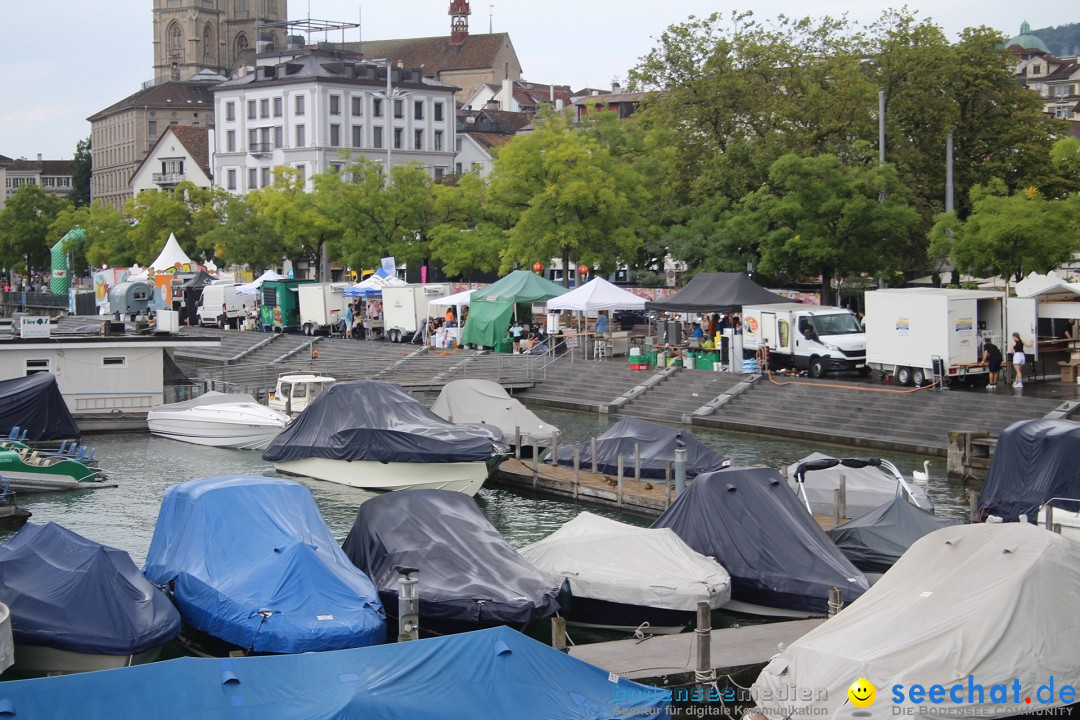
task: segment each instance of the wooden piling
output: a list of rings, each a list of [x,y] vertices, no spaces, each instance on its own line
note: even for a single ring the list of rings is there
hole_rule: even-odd
[[[839,479],[839,489],[840,493],[839,508],[839,524],[846,520],[846,475],[841,472]]]
[[[566,641],[566,619],[560,616],[551,617],[552,645],[553,648],[561,652],[568,652]]]
[[[580,447],[575,445],[573,453],[573,469],[574,473],[573,478],[573,499],[577,502],[580,485]]]
[[[711,608],[708,602],[699,601],[697,605],[697,619],[695,628],[697,652],[696,674],[698,678],[705,679],[714,677],[714,671],[711,660]]]
[[[551,447],[550,451],[552,460],[557,463],[558,459],[558,431],[553,431],[551,439]]]
[[[515,458],[520,460],[521,456],[521,434],[519,426],[515,426]]]
[[[617,506],[621,508],[623,503],[623,496],[624,484],[623,480],[624,472],[624,455],[620,452],[617,457]]]
[[[978,493],[969,488],[968,493],[970,520],[972,522],[978,522],[979,518],[978,505]]]
[[[597,456],[596,439],[594,436],[591,440],[591,447],[592,469],[592,473],[598,473],[598,463]]]
[[[534,440],[533,447],[532,470],[532,488],[535,493],[538,481],[539,451],[536,442]]]
[[[670,507],[672,499],[672,491],[673,487],[672,480],[672,461],[666,461],[665,466],[665,482],[666,492],[665,507]]]
[[[641,478],[640,444],[641,443],[635,442],[634,445],[634,476],[635,480],[640,482]]]

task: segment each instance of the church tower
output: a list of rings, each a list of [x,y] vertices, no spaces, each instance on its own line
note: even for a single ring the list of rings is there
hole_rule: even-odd
[[[468,24],[468,17],[471,13],[468,0],[452,0],[448,13],[451,17],[451,24],[450,45],[463,45],[469,33]]]
[[[263,31],[264,38],[256,37],[257,26],[263,23],[279,23],[287,20],[287,0],[153,0],[154,73],[157,81],[186,80],[203,70],[228,76],[243,55],[262,49],[284,47],[285,37],[282,28]]]

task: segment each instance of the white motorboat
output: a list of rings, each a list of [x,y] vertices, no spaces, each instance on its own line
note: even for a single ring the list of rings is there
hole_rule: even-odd
[[[268,401],[269,407],[294,417],[301,413],[328,387],[336,382],[335,378],[310,374],[286,374],[278,377],[275,389]]]
[[[195,399],[156,407],[149,411],[147,417],[150,433],[171,439],[201,445],[228,448],[262,450],[291,420],[285,413],[260,404],[248,394],[226,394],[211,391]]]
[[[439,417],[397,385],[379,381],[361,380],[334,384],[320,394],[310,406],[273,440],[263,455],[278,471],[373,490],[432,489],[451,490],[473,495],[481,488],[493,464],[508,454],[501,432],[494,428],[453,424]]]

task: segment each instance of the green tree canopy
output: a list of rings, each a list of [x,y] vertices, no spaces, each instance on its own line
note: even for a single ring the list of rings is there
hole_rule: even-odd
[[[23,184],[6,203],[0,214],[0,264],[7,268],[21,270],[36,268],[40,269],[50,267],[49,242],[49,228],[60,213],[71,206],[70,201],[48,194],[35,184]]]
[[[91,176],[92,172],[91,139],[88,137],[78,141],[72,164],[73,168],[72,188],[69,198],[76,206],[89,206],[91,201]]]

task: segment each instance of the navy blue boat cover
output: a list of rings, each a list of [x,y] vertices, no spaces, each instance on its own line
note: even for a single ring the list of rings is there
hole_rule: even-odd
[[[660,479],[665,478],[667,462],[674,463],[677,440],[681,439],[687,450],[686,477],[721,469],[727,464],[729,459],[701,443],[687,430],[658,424],[630,416],[622,416],[618,422],[596,439],[597,471],[611,475],[617,474],[618,454],[624,454],[624,476],[632,477],[634,473],[634,444],[639,444],[641,477]],[[581,468],[592,469],[591,441],[579,445],[579,464]],[[574,446],[559,446],[557,461],[559,465],[572,466]]]
[[[28,430],[27,440],[53,440],[79,438],[79,430],[60,391],[55,377],[52,373],[41,372],[29,376],[0,381],[0,437],[7,437],[13,426]]]
[[[482,718],[524,720],[605,720],[670,717],[671,691],[638,684],[586,663],[504,627],[442,637],[359,649],[301,655],[261,656],[222,659],[182,658],[121,669],[0,683],[0,702],[17,708],[19,718],[78,718],[82,720],[115,720],[122,717],[143,720],[203,720],[211,718],[274,720],[476,720]]]
[[[418,568],[421,624],[425,617],[465,622],[524,624],[552,615],[559,610],[555,588],[505,540],[487,519],[470,496],[463,493],[433,489],[387,493],[363,502],[343,546],[346,556],[372,579],[393,615],[397,600],[400,576],[394,566]]]
[[[314,457],[338,460],[366,460],[384,462],[470,462],[485,461],[493,456],[493,442],[502,442],[501,432],[495,428],[453,424],[436,415],[396,384],[371,380],[334,383],[324,392],[274,439],[262,455],[269,462],[301,460]]]
[[[780,473],[772,468],[753,467],[728,469],[698,476],[651,527],[670,527],[696,552],[713,557],[728,571],[732,579],[732,599],[746,603],[823,614],[827,612],[830,587],[842,588],[845,603],[853,601],[869,588],[867,580],[836,547],[788,487]]]
[[[1021,514],[1026,514],[1029,522],[1036,523],[1039,506],[1054,498],[1080,499],[1080,423],[1066,420],[1042,420],[1015,422],[1001,432],[979,501],[979,515],[982,520],[991,515],[1000,517],[1007,521],[1018,521]],[[1054,506],[1073,512],[1080,511],[1080,502],[1055,502]]]
[[[74,652],[107,655],[137,654],[165,644],[179,633],[181,618],[167,596],[148,582],[127,553],[89,540],[55,523],[39,524],[29,523],[0,548],[0,600],[10,608],[15,643],[50,647]]]
[[[890,568],[915,541],[936,530],[958,524],[957,520],[938,516],[914,505],[901,497],[897,497],[861,516],[829,530],[827,534],[844,554],[857,567],[868,572],[883,572]]]
[[[161,586],[170,585],[182,618],[196,629],[246,650],[269,653],[291,653],[359,647],[381,643],[385,638],[385,615],[372,582],[347,559],[320,515],[309,489],[295,482],[272,477],[216,477],[185,482],[166,489],[144,569],[147,578]]]

